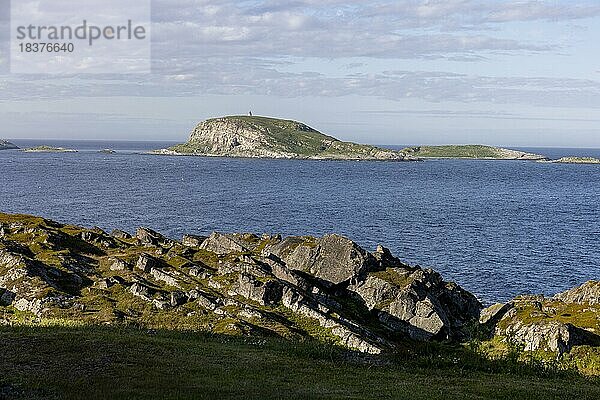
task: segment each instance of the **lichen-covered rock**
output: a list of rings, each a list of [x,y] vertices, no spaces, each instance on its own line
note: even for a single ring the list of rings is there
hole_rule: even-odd
[[[573,303],[582,304],[586,303],[591,305],[595,305],[600,304],[600,281],[589,281],[580,286],[558,294],[553,297],[556,299],[562,301],[566,303]]]
[[[482,324],[494,324],[498,323],[501,319],[509,310],[513,308],[513,304],[514,303],[510,302],[505,304],[501,303],[497,303],[482,310],[480,315],[479,322]]]
[[[109,265],[109,269],[112,271],[119,271],[132,270],[132,266],[130,264],[123,260],[119,258],[115,257],[110,257],[108,260]]]
[[[260,281],[251,275],[250,275],[244,273],[240,274],[236,287],[232,290],[238,294],[244,297],[257,302],[262,305],[273,305],[277,303],[281,300],[283,291],[283,286],[278,282],[274,280],[265,281],[267,282]]]
[[[22,311],[28,311],[38,316],[42,315],[44,304],[45,303],[43,300],[34,298],[33,299],[22,297],[13,304],[15,309]]]
[[[139,283],[135,283],[130,286],[129,290],[133,295],[141,298],[146,301],[152,301],[151,294],[151,289],[148,287],[142,284]]]
[[[103,248],[114,248],[118,247],[113,238],[109,236],[98,228],[94,228],[96,229],[92,231],[85,231],[80,234],[82,240],[89,243],[98,245]]]
[[[184,235],[182,239],[182,243],[184,246],[195,247],[200,247],[201,245],[207,238],[206,236],[188,235]]]
[[[546,298],[541,295],[519,296],[506,304],[497,304],[483,311],[480,320],[488,326],[492,328],[495,335],[509,342],[521,344],[526,351],[543,351],[552,352],[558,355],[571,351],[574,346],[585,345],[600,346],[600,309],[594,301],[595,282],[591,282],[579,287],[557,295],[552,298]]]
[[[213,311],[219,307],[221,303],[218,299],[211,298],[210,296],[204,293],[198,293],[198,297],[196,301],[199,306],[204,309],[208,310]]]
[[[236,235],[232,235],[222,234],[217,232],[213,232],[208,238],[204,240],[200,247],[201,249],[213,252],[217,254],[240,253],[249,251],[248,247],[245,247],[243,243]]]
[[[368,275],[365,279],[351,285],[347,288],[352,292],[358,294],[369,310],[381,308],[390,303],[400,294],[402,287],[392,283],[375,275]]]
[[[114,285],[113,281],[107,278],[103,279],[102,279],[96,282],[95,287],[97,287],[99,289],[108,289],[112,286]]]
[[[110,277],[101,279],[96,282],[94,286],[97,288],[102,289],[108,289],[118,284],[123,284],[126,282],[121,277],[117,276],[112,276]]]
[[[171,309],[169,308],[173,307],[172,302],[162,299],[154,299],[153,298],[152,303],[157,309],[165,311]]]
[[[136,232],[136,237],[141,243],[146,245],[157,246],[169,245],[173,242],[169,239],[168,239],[161,234],[151,229],[144,227],[139,227]]]
[[[153,257],[145,253],[141,253],[139,257],[135,266],[135,269],[142,271],[146,273],[150,273],[153,267],[154,269],[159,264],[157,260]]]
[[[330,234],[318,239],[308,238],[289,238],[276,245],[268,247],[269,251],[284,261],[288,269],[312,275],[325,283],[336,285],[358,279],[376,266],[374,257],[352,241],[340,235]]]
[[[339,342],[349,348],[363,352],[374,354],[380,354],[384,348],[393,348],[393,344],[383,338],[372,332],[351,321],[333,316],[328,308],[311,298],[300,293],[292,287],[285,287],[283,291],[282,301],[283,306],[298,314],[316,321],[322,328],[338,339]]]
[[[94,324],[116,324],[125,322],[150,327],[191,328],[222,333],[225,325],[236,325],[236,332],[267,332],[288,337],[309,336],[323,338],[360,351],[375,353],[394,348],[398,339],[462,339],[463,324],[479,310],[479,303],[456,285],[445,282],[435,272],[407,266],[380,245],[372,255],[350,240],[338,235],[327,235],[321,238],[305,237],[282,238],[278,235],[228,234],[213,233],[207,238],[187,236],[180,242],[171,241],[153,230],[141,228],[134,239],[118,232],[109,237],[102,230],[63,225],[36,217],[0,214],[0,307],[12,306],[40,317],[75,319]]]
[[[181,287],[181,285],[178,279],[176,278],[171,274],[159,268],[153,267],[152,267],[150,271],[150,273],[156,280],[165,282],[168,285],[174,287]]]
[[[132,235],[127,232],[124,231],[119,229],[114,229],[111,233],[110,235],[115,238],[125,240],[131,239],[132,237]]]
[[[382,271],[371,273],[365,278],[349,286],[348,290],[357,294],[369,309],[375,311],[380,321],[389,328],[398,331],[404,332],[414,339],[420,340],[439,339],[463,339],[467,334],[463,329],[465,325],[478,319],[482,306],[476,298],[456,285],[451,283],[444,282],[439,274],[431,270],[414,269],[406,267],[392,267]]]
[[[497,334],[501,335],[508,338],[513,342],[522,344],[524,351],[536,351],[538,350],[551,352],[559,355],[570,351],[574,346],[586,344],[587,335],[582,330],[577,328],[570,324],[567,324],[556,321],[544,321],[528,324],[518,321],[514,324],[510,324],[504,329],[498,330]]]
[[[396,257],[394,257],[390,250],[383,246],[379,244],[376,249],[373,253],[374,258],[376,259],[379,265],[379,269],[392,268],[400,268],[411,269],[408,265],[402,262]]]

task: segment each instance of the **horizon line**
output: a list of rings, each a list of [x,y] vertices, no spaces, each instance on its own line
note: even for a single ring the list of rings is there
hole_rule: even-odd
[[[596,150],[600,150],[600,147],[592,147],[578,146],[572,147],[555,145],[551,146],[535,145],[499,145],[479,143],[443,143],[433,144],[429,143],[411,144],[366,143],[352,142],[355,143],[369,145],[379,147],[387,147],[391,146],[398,147],[440,146],[456,146],[479,145],[494,147],[509,148],[524,148],[557,149],[575,149]],[[167,142],[182,143],[182,141],[170,139],[93,139],[71,138],[17,138],[13,139],[7,138],[2,140],[6,140],[10,142],[13,142],[21,140],[34,141],[41,141],[45,140],[52,141],[71,141],[94,142]]]

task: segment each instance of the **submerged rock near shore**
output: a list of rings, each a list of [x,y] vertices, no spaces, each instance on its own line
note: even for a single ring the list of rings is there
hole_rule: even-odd
[[[302,123],[294,121],[263,117],[243,116],[230,116],[221,118],[211,119],[202,122],[193,130],[187,143],[156,151],[151,154],[172,155],[188,155],[234,157],[301,159],[367,160],[402,161],[410,161],[415,159],[401,152],[368,145],[344,142],[322,133]]]

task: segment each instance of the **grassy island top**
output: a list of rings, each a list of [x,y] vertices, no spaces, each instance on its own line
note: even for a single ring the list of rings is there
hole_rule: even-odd
[[[537,160],[548,159],[545,156],[536,154],[528,153],[520,151],[485,145],[444,145],[440,146],[419,146],[406,148],[401,151],[414,156],[424,158],[458,158],[481,159],[510,159]]]

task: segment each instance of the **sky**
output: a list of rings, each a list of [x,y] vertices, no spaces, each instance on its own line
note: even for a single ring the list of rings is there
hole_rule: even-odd
[[[448,144],[475,143],[508,146],[600,147],[600,1],[392,0],[247,0],[152,0],[152,73],[72,74],[11,74],[9,66],[10,11],[7,0],[0,0],[0,138],[158,140],[185,141],[196,123],[207,118],[248,113],[298,120],[340,139],[373,144]],[[53,14],[72,5],[75,0],[53,0]],[[31,11],[38,18],[48,11],[42,8]]]

